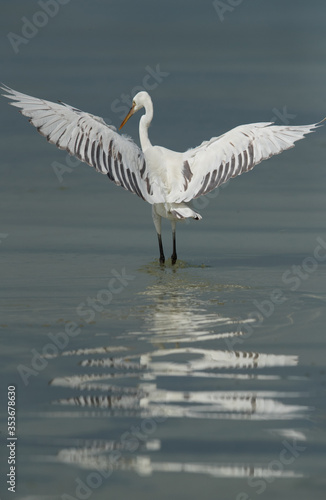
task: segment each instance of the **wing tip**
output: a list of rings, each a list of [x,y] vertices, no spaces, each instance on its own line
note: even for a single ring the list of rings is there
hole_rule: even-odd
[[[2,82],[0,82],[0,89],[6,93],[1,93],[2,96],[8,98],[13,98],[14,94],[15,96],[15,91],[13,89],[6,85]]]
[[[323,118],[323,119],[315,124],[314,123],[315,127],[317,127],[322,126],[325,121],[326,121],[326,117]]]

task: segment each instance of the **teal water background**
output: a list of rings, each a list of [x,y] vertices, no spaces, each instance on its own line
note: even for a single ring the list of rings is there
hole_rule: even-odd
[[[0,102],[1,181],[0,185],[1,347],[1,498],[14,498],[7,490],[7,385],[16,385],[17,435],[17,475],[15,499],[52,499],[179,499],[290,500],[323,499],[325,495],[326,433],[325,427],[326,207],[325,126],[288,151],[266,162],[195,203],[204,220],[178,226],[178,266],[159,268],[156,236],[149,206],[44,141],[20,114],[2,98]],[[183,151],[243,123],[274,120],[279,124],[308,124],[326,117],[326,8],[325,1],[253,0],[214,2],[85,1],[54,2],[46,15],[42,2],[2,1],[0,28],[1,81],[24,93],[51,100],[60,100],[100,116],[118,127],[133,93],[145,87],[154,101],[154,118],[150,133],[152,143]],[[138,143],[138,115],[124,129]],[[163,224],[163,238],[167,256],[171,250],[170,226]]]

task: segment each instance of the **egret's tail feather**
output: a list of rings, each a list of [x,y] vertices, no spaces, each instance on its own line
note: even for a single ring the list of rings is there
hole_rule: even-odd
[[[180,220],[188,218],[192,218],[196,220],[201,220],[202,216],[191,209],[192,208],[186,207],[177,207],[179,208],[171,209],[171,214]]]

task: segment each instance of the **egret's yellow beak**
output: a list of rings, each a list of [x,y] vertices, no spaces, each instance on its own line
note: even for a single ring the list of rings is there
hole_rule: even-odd
[[[120,131],[122,128],[133,114],[134,114],[135,103],[133,103],[131,108],[130,109],[128,113],[122,122],[119,128]]]

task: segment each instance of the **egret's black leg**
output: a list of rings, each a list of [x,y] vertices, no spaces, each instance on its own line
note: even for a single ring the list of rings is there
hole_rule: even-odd
[[[161,265],[165,263],[165,258],[163,248],[161,233],[161,216],[157,214],[154,203],[152,209],[152,214],[153,220],[156,230],[158,239],[159,247],[160,254],[159,261]]]
[[[160,256],[159,260],[160,264],[164,264],[165,260],[164,252],[163,247],[161,234],[157,233],[159,246]]]
[[[175,264],[177,260],[176,243],[176,223],[175,221],[171,221],[172,228],[173,246],[173,252],[171,256],[172,265],[174,265]]]

